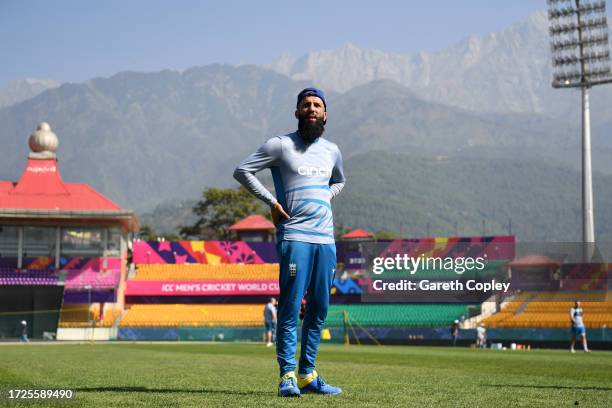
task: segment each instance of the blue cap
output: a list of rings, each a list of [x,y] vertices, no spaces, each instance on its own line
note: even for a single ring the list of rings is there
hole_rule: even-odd
[[[325,93],[321,90],[317,88],[311,87],[303,89],[299,94],[298,93],[296,107],[298,107],[302,99],[308,96],[315,96],[320,98],[323,102],[325,108],[326,110],[326,104]]]

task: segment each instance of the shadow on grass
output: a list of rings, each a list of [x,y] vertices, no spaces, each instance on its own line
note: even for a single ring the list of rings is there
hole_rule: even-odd
[[[506,387],[515,388],[523,388],[546,389],[557,389],[580,390],[608,391],[612,391],[612,387],[588,387],[574,386],[540,385],[531,385],[509,384],[480,384],[483,386],[487,387],[508,388]]]
[[[241,395],[248,396],[258,395],[265,396],[275,395],[275,392],[249,391],[240,391],[216,389],[183,389],[161,388],[151,388],[135,386],[136,387],[84,387],[74,388],[75,391],[80,392],[105,392],[128,393],[165,393],[169,394],[176,393],[207,394]]]

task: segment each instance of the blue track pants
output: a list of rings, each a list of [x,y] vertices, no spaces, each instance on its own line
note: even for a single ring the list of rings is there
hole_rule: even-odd
[[[330,292],[336,266],[336,249],[335,244],[317,244],[295,241],[280,241],[277,246],[280,263],[280,273],[279,280],[280,292],[277,315],[277,335],[276,348],[281,376],[287,372],[295,370],[296,364],[297,332],[301,302],[307,291],[307,303],[302,328],[301,350],[299,364],[299,374],[310,374],[315,368],[315,363],[323,325],[328,311]]]

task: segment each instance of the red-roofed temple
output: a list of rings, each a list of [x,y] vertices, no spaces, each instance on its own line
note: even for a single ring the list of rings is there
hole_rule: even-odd
[[[357,228],[343,235],[342,238],[346,240],[366,240],[364,241],[373,240],[375,235],[371,233],[366,230],[358,228]]]
[[[101,303],[94,317],[102,322],[104,315],[104,303],[122,305],[121,277],[125,276],[129,234],[138,229],[138,222],[134,212],[122,208],[87,184],[64,182],[61,176],[56,155],[58,140],[47,123],[41,123],[29,140],[30,151],[25,168],[19,182],[0,181],[0,313],[14,309],[32,310],[36,302],[51,302],[51,293],[64,288],[60,304],[62,308],[62,319],[69,319],[70,313],[63,312],[72,307],[76,310],[85,303],[89,306],[85,313],[93,314],[89,307],[93,303]],[[53,318],[38,318],[30,315],[32,333],[37,336],[44,332],[54,332],[59,322],[52,323]],[[9,329],[5,319],[0,319],[0,335]],[[15,302],[15,297],[22,298],[22,302]],[[54,306],[49,303],[46,308]]]
[[[250,215],[232,225],[227,229],[237,234],[237,239],[242,241],[255,242],[274,242],[274,235],[275,227],[273,223],[261,215]]]

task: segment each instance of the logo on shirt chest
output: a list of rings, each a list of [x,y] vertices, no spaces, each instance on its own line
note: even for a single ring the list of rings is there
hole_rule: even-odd
[[[312,176],[320,176],[331,177],[331,170],[330,170],[323,168],[312,166],[299,166],[297,170],[298,170],[298,174],[305,176],[311,177]]]

